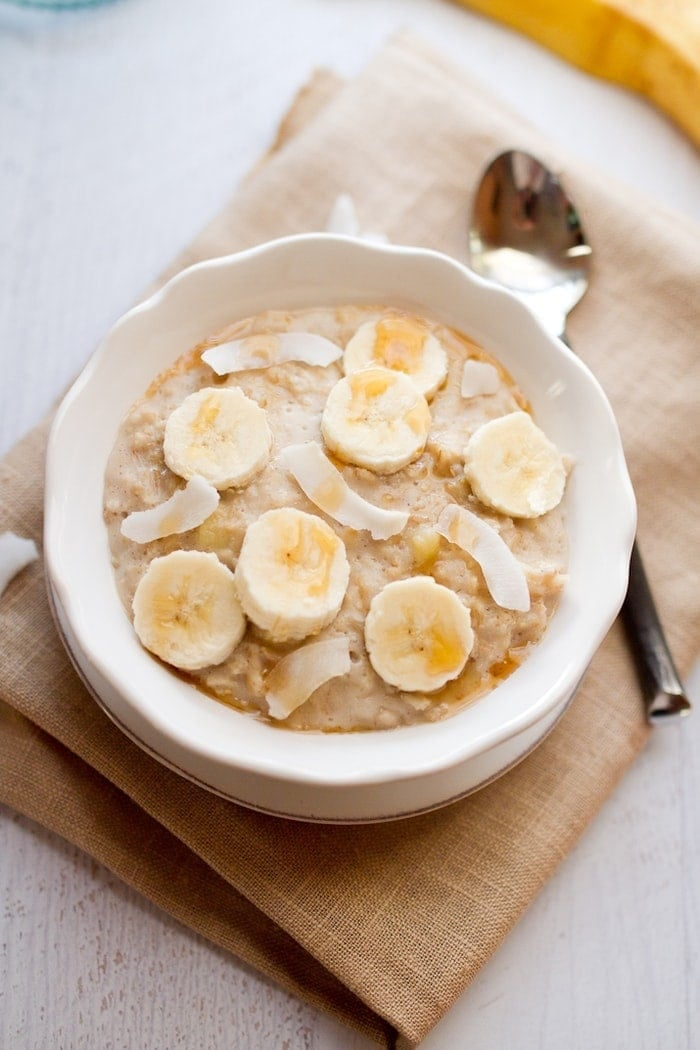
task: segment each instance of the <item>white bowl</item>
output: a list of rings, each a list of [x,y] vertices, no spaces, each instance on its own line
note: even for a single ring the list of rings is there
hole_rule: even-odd
[[[50,437],[47,466],[45,544],[50,588],[60,628],[78,669],[108,714],[131,738],[171,768],[230,799],[274,814],[310,820],[358,821],[386,819],[424,811],[466,794],[505,770],[535,746],[560,715],[623,602],[636,519],[635,504],[614,417],[603,392],[591,373],[564,345],[547,334],[521,303],[438,252],[370,244],[324,234],[288,238],[189,268],[117,323],[66,397],[56,417]],[[532,404],[536,419],[556,444],[576,460],[564,500],[570,546],[569,580],[544,638],[519,669],[487,696],[442,722],[368,733],[327,735],[280,730],[214,701],[169,671],[140,647],[117,594],[102,514],[104,469],[123,415],[154,378],[180,354],[233,319],[267,310],[343,303],[387,303],[429,315],[472,336],[506,365]]]

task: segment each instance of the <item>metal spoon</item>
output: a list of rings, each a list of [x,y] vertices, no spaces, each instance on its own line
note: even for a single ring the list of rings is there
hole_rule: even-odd
[[[482,276],[510,290],[530,308],[550,332],[566,342],[566,318],[588,287],[591,248],[586,242],[576,208],[556,176],[532,155],[516,149],[499,154],[487,167],[476,192],[469,235],[470,266]],[[649,721],[656,722],[688,713],[691,707],[684,691],[663,633],[636,541],[632,550],[628,590],[621,612],[637,665]]]

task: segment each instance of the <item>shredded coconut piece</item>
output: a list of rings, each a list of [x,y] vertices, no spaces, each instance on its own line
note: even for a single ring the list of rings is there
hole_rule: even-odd
[[[289,653],[276,664],[266,679],[266,696],[270,716],[279,720],[283,720],[310,697],[325,682],[348,673],[351,668],[348,638],[338,637],[308,644]]]
[[[202,353],[201,358],[219,376],[247,370],[261,369],[291,361],[296,361],[324,367],[339,359],[343,352],[341,348],[326,338],[316,334],[301,332],[285,332],[287,333],[253,335],[211,347]]]
[[[121,523],[121,532],[127,539],[142,544],[167,536],[188,531],[202,524],[216,509],[220,500],[219,492],[207,481],[199,475],[193,475],[183,489],[179,489],[167,500],[161,504],[145,510],[132,512]]]
[[[359,236],[359,223],[353,199],[349,194],[343,193],[338,195],[334,202],[326,224],[326,232],[355,237]]]
[[[466,398],[494,394],[498,391],[500,383],[498,370],[491,363],[471,359],[464,362],[461,384],[461,397]]]
[[[372,243],[388,243],[388,236],[378,231],[361,231],[353,198],[348,193],[341,193],[335,200],[326,224],[325,232],[354,237]]]
[[[37,546],[33,540],[19,536],[8,530],[7,532],[0,534],[0,596],[2,594],[11,580],[24,568],[39,557]]]
[[[437,525],[437,530],[441,535],[467,552],[476,560],[481,569],[490,594],[500,607],[526,613],[530,607],[530,597],[525,570],[496,530],[482,519],[465,508],[451,503],[442,510]]]
[[[368,530],[374,539],[386,539],[402,531],[409,518],[409,513],[383,509],[367,501],[350,487],[341,474],[332,464],[316,441],[287,446],[278,456],[278,463],[293,476],[306,496],[318,507],[341,524],[360,530]]]

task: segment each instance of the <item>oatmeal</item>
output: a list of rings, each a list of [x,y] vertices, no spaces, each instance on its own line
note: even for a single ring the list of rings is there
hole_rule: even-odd
[[[518,666],[540,639],[556,606],[564,578],[567,545],[560,502],[566,478],[562,457],[531,420],[529,405],[503,367],[468,338],[440,324],[387,308],[354,306],[269,312],[233,324],[185,354],[152,383],[121,424],[105,475],[104,514],[119,595],[133,621],[135,605],[155,642],[141,641],[213,698],[296,730],[342,731],[384,729],[444,718],[492,689]],[[169,560],[173,552],[199,552],[216,558]],[[178,631],[187,655],[171,655]]]

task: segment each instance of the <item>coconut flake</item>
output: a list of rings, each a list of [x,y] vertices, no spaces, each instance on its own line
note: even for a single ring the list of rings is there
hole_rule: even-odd
[[[530,609],[530,595],[524,569],[497,531],[481,518],[465,508],[450,504],[443,509],[437,522],[437,531],[447,539],[469,553],[480,566],[488,589],[495,602],[501,607],[525,613]]]
[[[361,231],[353,198],[348,193],[341,193],[335,200],[325,227],[325,232],[352,237],[378,244],[388,243],[388,238],[385,234],[378,231]]]
[[[299,361],[307,364],[325,367],[342,357],[343,349],[321,335],[304,332],[284,332],[286,333],[252,335],[212,347],[202,353],[201,358],[218,376],[254,369],[261,369],[291,361]]]
[[[2,594],[11,580],[24,568],[39,557],[37,546],[33,540],[19,536],[8,530],[7,532],[0,534],[0,595]]]
[[[133,512],[124,519],[121,525],[121,533],[130,540],[142,544],[173,534],[185,532],[202,524],[216,509],[220,500],[219,492],[207,481],[199,475],[193,475],[183,489],[179,489],[167,500],[161,504],[146,510]]]
[[[348,638],[338,637],[308,644],[291,652],[280,660],[268,675],[266,681],[266,696],[270,717],[283,721],[322,685],[334,678],[347,674],[351,668]]]
[[[325,227],[326,232],[355,237],[359,236],[359,223],[355,206],[352,197],[345,192],[336,197]]]
[[[495,366],[489,363],[473,359],[470,359],[464,362],[461,384],[461,395],[464,399],[484,395],[492,395],[498,391],[500,383],[499,373]]]
[[[390,243],[388,236],[381,231],[365,230],[360,234],[360,239],[366,242],[374,244],[386,244]]]
[[[359,530],[368,530],[374,539],[383,540],[399,533],[404,529],[409,517],[408,513],[383,509],[369,502],[348,486],[342,475],[330,462],[316,441],[287,446],[278,456],[278,463],[293,476],[306,496],[320,509],[341,524]]]

